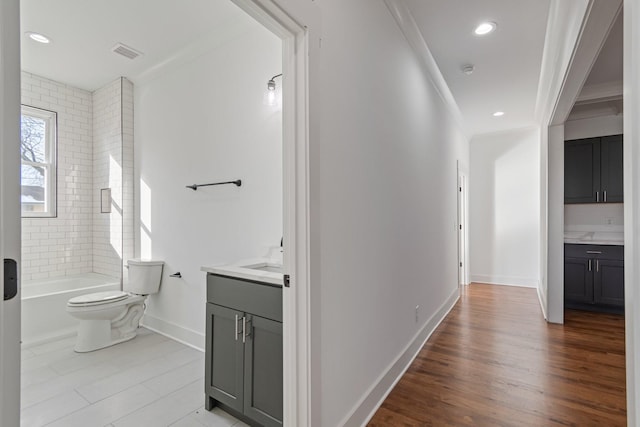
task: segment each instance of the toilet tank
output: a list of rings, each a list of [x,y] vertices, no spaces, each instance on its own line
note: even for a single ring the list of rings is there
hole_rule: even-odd
[[[129,278],[128,282],[123,284],[123,290],[134,294],[145,295],[158,293],[159,290],[164,262],[155,260],[132,259],[127,261],[129,273],[128,274]]]

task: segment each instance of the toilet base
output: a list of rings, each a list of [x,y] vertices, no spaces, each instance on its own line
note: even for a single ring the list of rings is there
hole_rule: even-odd
[[[78,328],[78,334],[74,351],[80,353],[90,352],[115,345],[135,338],[141,317],[144,313],[144,304],[141,302],[123,307],[122,312],[114,320],[96,319],[81,319]]]

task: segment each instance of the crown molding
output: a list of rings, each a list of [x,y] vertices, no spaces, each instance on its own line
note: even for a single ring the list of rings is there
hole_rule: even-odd
[[[622,99],[623,95],[623,81],[616,81],[614,82],[607,82],[599,84],[586,86],[583,87],[576,101],[576,105],[581,105]]]
[[[407,41],[423,66],[430,81],[447,108],[448,111],[458,125],[462,133],[469,139],[468,130],[464,122],[463,117],[455,99],[442,74],[411,12],[404,1],[400,0],[383,0],[401,30]]]

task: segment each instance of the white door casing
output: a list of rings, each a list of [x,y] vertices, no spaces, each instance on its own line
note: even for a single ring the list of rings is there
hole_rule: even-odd
[[[310,377],[309,266],[310,251],[309,246],[308,150],[309,142],[308,113],[308,74],[309,34],[306,27],[292,18],[293,14],[289,13],[270,0],[231,0],[269,30],[282,39],[283,45],[282,66],[283,80],[283,217],[284,272],[290,275],[290,287],[283,287],[283,426],[310,426]]]
[[[20,266],[20,162],[19,151],[20,129],[20,75],[19,0],[1,0],[0,5],[0,259],[14,259]],[[20,425],[20,295],[18,286],[18,294],[11,299],[0,303],[0,425],[4,427],[16,427]],[[1,277],[4,278],[4,263],[0,268]]]
[[[457,187],[458,195],[457,199],[458,203],[458,215],[457,219],[458,225],[458,278],[459,285],[469,285],[469,258],[468,223],[468,172],[466,167],[462,163],[458,161],[458,176]]]

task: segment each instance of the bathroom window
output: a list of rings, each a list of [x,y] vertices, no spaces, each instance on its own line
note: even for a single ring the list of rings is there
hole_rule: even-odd
[[[21,111],[21,205],[23,217],[56,217],[56,178],[57,114],[54,112],[23,105]]]

